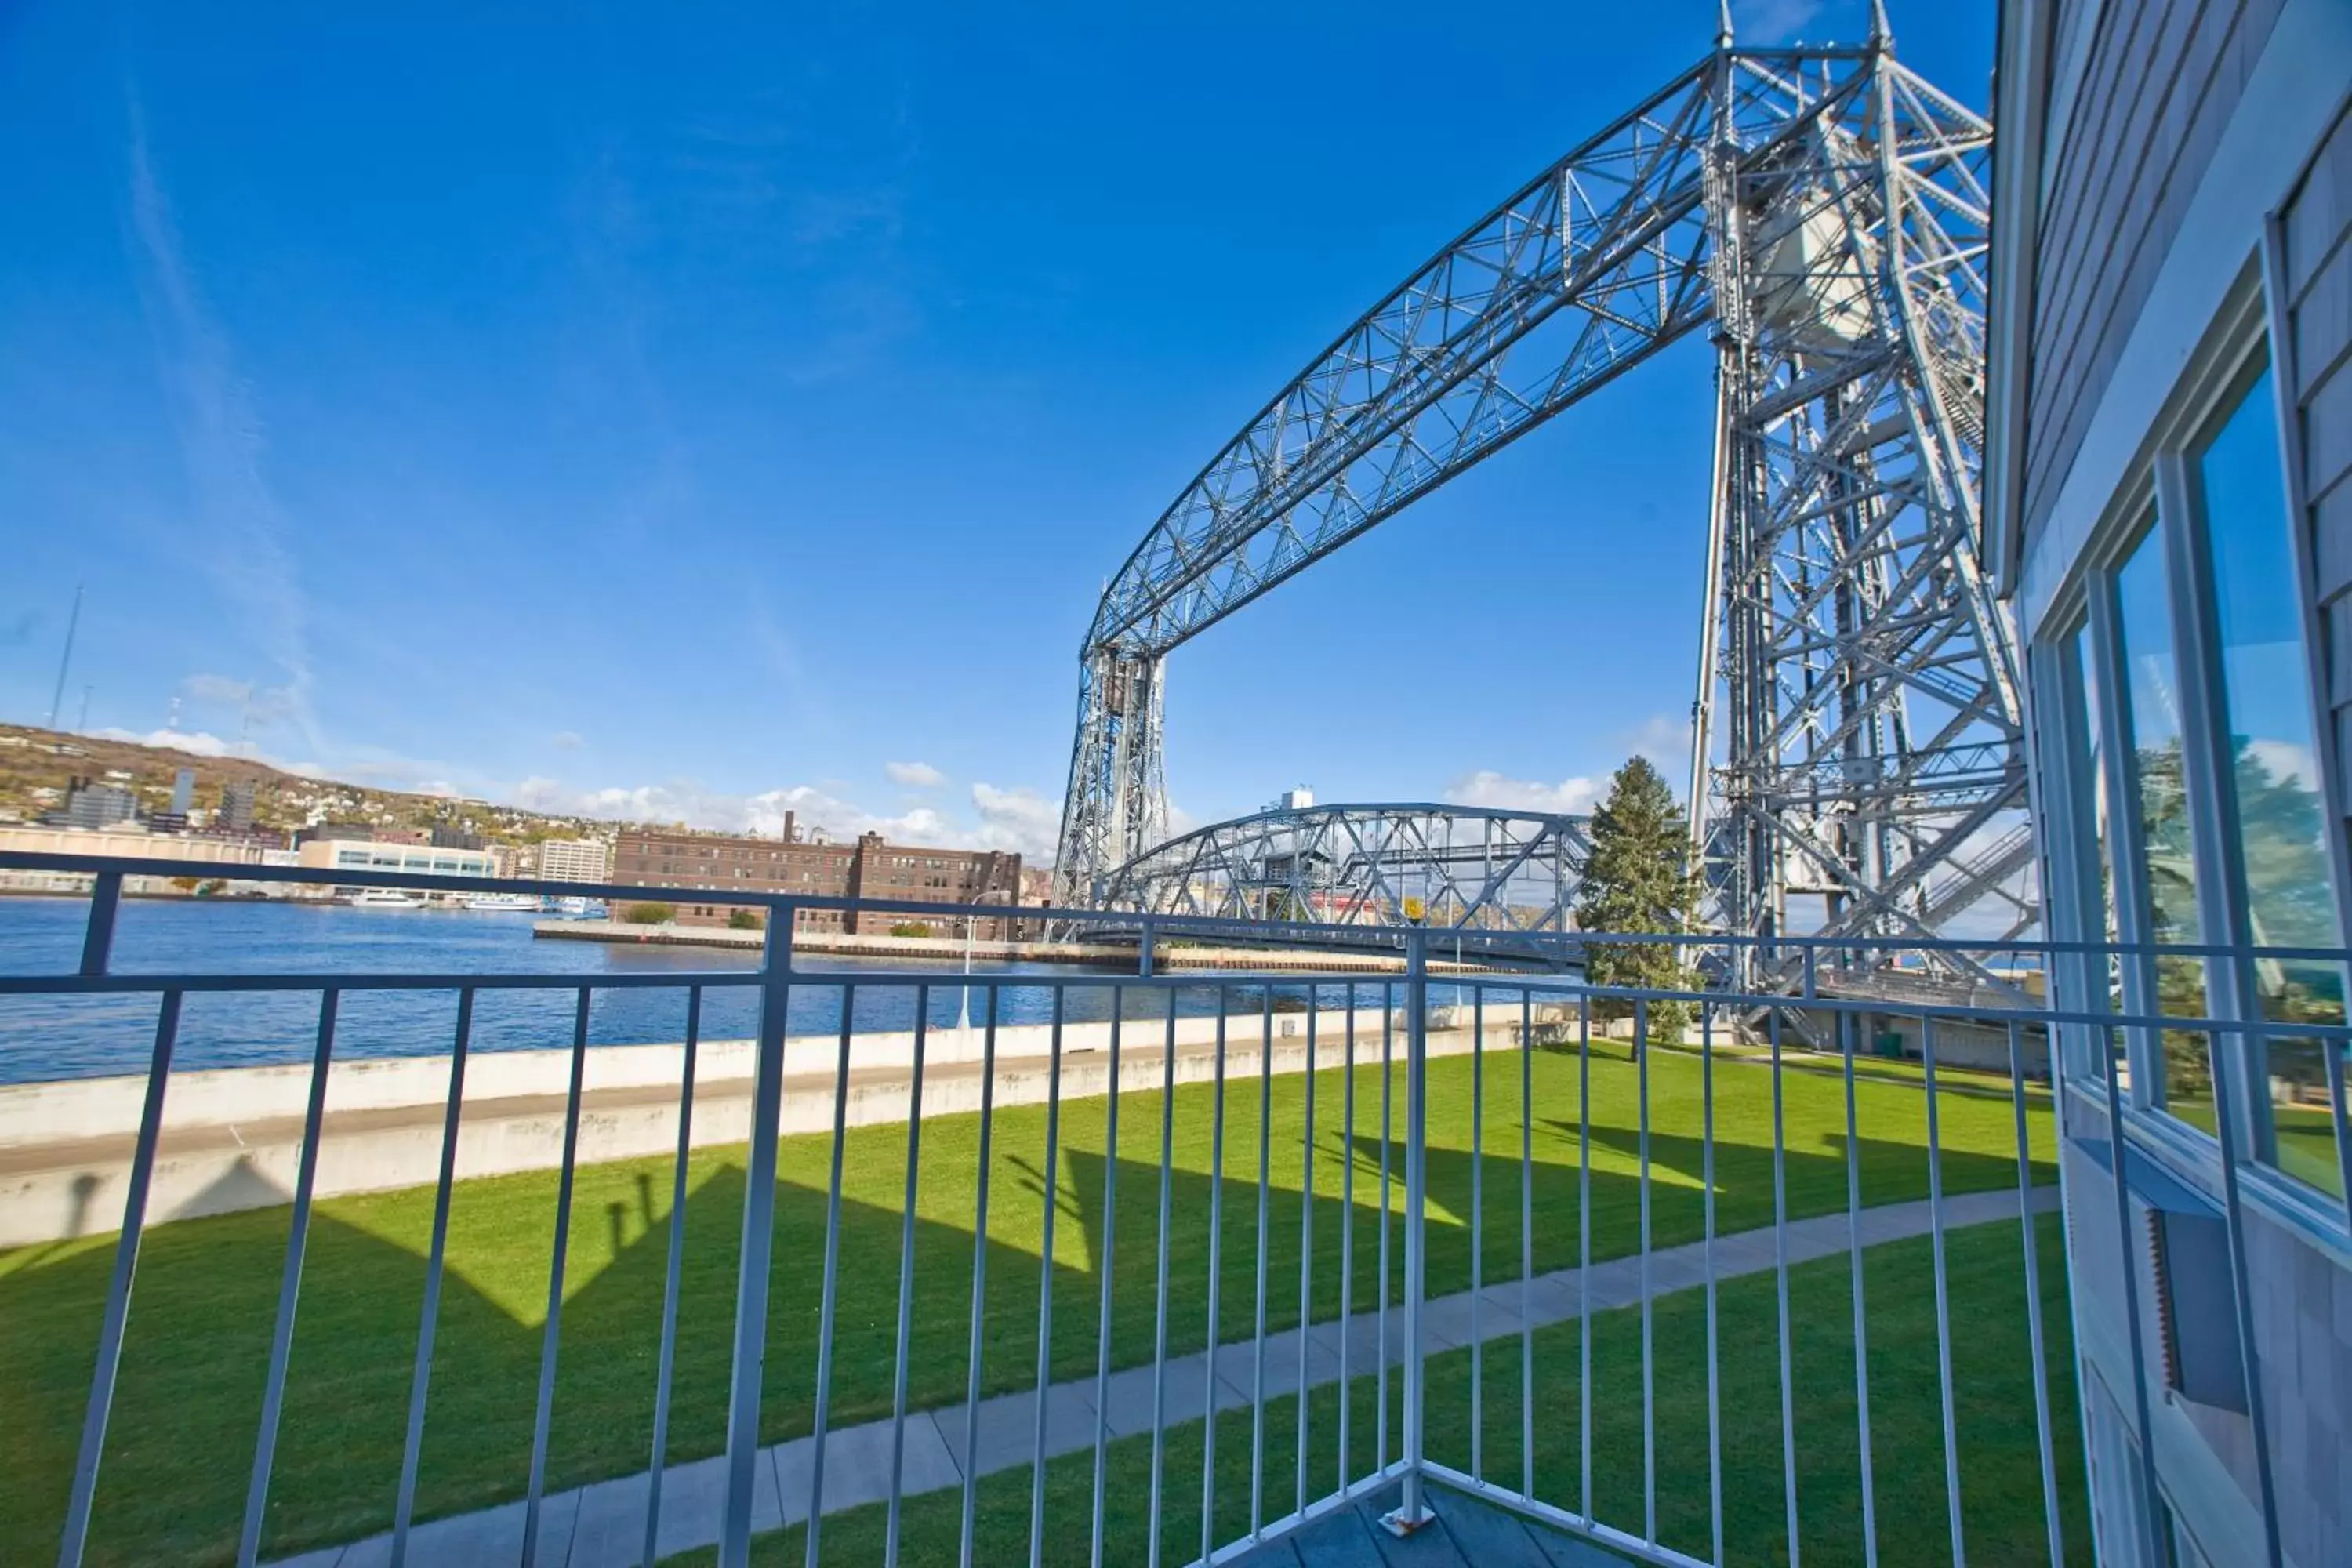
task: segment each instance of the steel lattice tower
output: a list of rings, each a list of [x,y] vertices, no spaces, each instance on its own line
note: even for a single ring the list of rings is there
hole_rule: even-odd
[[[1709,329],[1717,353],[1717,429],[1690,799],[1717,921],[1724,931],[1928,938],[1959,926],[1979,937],[2021,932],[2037,921],[2014,637],[1978,565],[1990,126],[1899,63],[1882,18],[1864,47],[1743,50],[1725,25],[1714,52],[1512,195],[1368,312],[1260,411],[1163,514],[1105,592],[1083,647],[1079,712],[1057,860],[1057,900],[1091,903],[1108,873],[1166,837],[1161,710],[1167,652],[1685,334]]]

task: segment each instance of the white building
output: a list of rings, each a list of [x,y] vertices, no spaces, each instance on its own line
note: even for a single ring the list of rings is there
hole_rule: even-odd
[[[596,884],[610,880],[611,845],[601,839],[550,840],[539,845],[538,879]]]
[[[305,868],[482,878],[497,875],[495,859],[489,850],[342,840],[313,840],[299,847],[297,863]]]

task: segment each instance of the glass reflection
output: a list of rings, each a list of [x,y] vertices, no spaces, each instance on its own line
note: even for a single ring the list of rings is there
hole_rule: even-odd
[[[2186,795],[2182,708],[2161,531],[2152,524],[2116,575],[2116,607],[2131,745],[2130,768],[2138,821],[2138,864],[2145,884],[2147,940],[2155,944],[2194,944],[2201,940],[2195,896],[2197,876]],[[2168,1028],[2161,1032],[2154,1098],[2175,1114],[2210,1131],[2212,1126],[2210,1068],[2203,1034]],[[2168,1016],[2202,1017],[2207,1008],[2202,961],[2187,955],[2161,955],[2153,959],[2153,986],[2158,1009]]]
[[[2240,851],[2251,937],[2257,946],[2333,948],[2339,944],[2308,692],[2309,680],[2272,385],[2266,371],[2243,395],[2193,458],[2210,555],[2226,718],[2236,796],[2232,831]],[[2298,1177],[2340,1194],[2342,1180],[2329,1110],[2323,1049],[2315,1040],[2273,1040],[2267,1066],[2273,1131],[2271,1162]],[[2261,957],[2253,966],[2261,1015],[2271,1021],[2337,1024],[2344,1020],[2343,971],[2334,963]]]

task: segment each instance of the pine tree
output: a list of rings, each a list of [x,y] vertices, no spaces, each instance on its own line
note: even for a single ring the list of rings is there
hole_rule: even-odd
[[[1592,932],[1675,934],[1690,930],[1697,889],[1687,868],[1687,821],[1664,780],[1646,759],[1635,755],[1614,773],[1608,796],[1591,816],[1591,851],[1575,906],[1579,927]],[[1594,984],[1659,989],[1692,989],[1696,984],[1683,948],[1668,943],[1595,943],[1586,948],[1586,974]],[[1650,1028],[1662,1038],[1677,1038],[1690,1011],[1685,1004],[1652,1003],[1648,1010]],[[1595,1001],[1595,1012],[1603,1017],[1630,1017],[1634,1006],[1626,1001]]]

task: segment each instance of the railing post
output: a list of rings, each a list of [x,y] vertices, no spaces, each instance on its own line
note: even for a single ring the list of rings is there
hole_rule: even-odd
[[[122,882],[122,873],[108,869],[95,874],[79,973],[89,978],[107,974]]]
[[[1141,922],[1139,958],[1139,975],[1146,979],[1154,974],[1154,962],[1155,931],[1153,922],[1147,920]]]
[[[1408,1014],[1407,1040],[1406,1192],[1404,1223],[1405,1352],[1403,1361],[1402,1457],[1405,1466],[1400,1507],[1381,1521],[1393,1534],[1408,1535],[1431,1519],[1423,1500],[1424,1347],[1422,1318],[1425,1289],[1425,1173],[1427,1017],[1426,931],[1417,929],[1408,934],[1406,984]]]
[[[751,1517],[760,1448],[760,1406],[766,1333],[778,1143],[795,908],[787,902],[771,910],[763,956],[761,1012],[755,1058],[754,1095],[750,1131],[726,1446],[726,1475],[719,1556],[720,1568],[747,1568],[752,1531]]]

